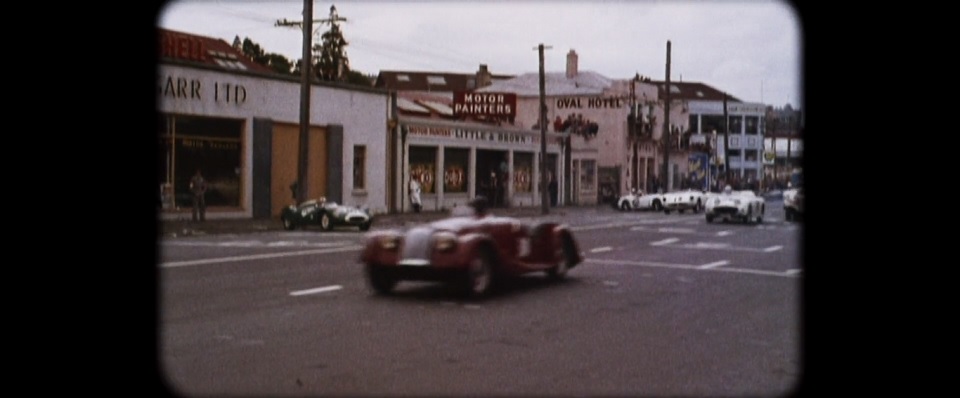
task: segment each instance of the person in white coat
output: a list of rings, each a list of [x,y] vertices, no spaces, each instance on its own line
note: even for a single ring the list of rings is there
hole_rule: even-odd
[[[421,200],[421,185],[416,177],[411,177],[409,185],[409,191],[411,202],[414,212],[419,213],[422,207]]]

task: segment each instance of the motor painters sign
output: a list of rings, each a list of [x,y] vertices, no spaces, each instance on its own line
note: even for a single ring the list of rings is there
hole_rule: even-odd
[[[512,93],[503,93],[485,92],[481,93],[473,92],[455,91],[453,101],[453,110],[455,116],[484,116],[496,118],[511,118],[516,116],[516,94]]]
[[[700,187],[703,189],[707,189],[707,179],[706,181],[709,155],[705,153],[690,153],[688,159],[688,177],[692,184],[692,187]]]

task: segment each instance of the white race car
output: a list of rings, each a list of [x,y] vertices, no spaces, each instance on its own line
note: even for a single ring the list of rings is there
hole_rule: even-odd
[[[783,207],[785,215],[785,219],[788,221],[796,221],[802,217],[804,209],[804,196],[802,188],[792,188],[784,191],[783,194]]]
[[[734,220],[746,223],[762,223],[765,210],[765,200],[750,190],[734,191],[727,189],[723,193],[711,195],[706,202],[705,209],[705,216],[708,223],[712,222],[716,219],[720,219],[724,221]]]
[[[658,211],[662,209],[662,199],[661,195],[655,194],[646,194],[641,190],[634,189],[628,194],[621,196],[616,203],[616,208],[621,211],[644,210],[653,210]]]
[[[667,214],[675,210],[682,213],[688,209],[695,213],[702,211],[706,200],[706,195],[702,190],[686,190],[670,192],[662,195],[663,205],[663,211]]]

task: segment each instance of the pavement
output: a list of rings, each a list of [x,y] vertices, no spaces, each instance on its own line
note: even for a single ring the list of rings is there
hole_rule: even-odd
[[[270,219],[249,218],[245,219],[208,219],[202,222],[197,222],[189,220],[158,220],[159,236],[166,237],[180,237],[204,235],[229,234],[239,234],[272,231],[283,231],[283,226],[278,216]],[[411,213],[384,214],[374,215],[373,227],[402,227],[408,225],[433,221],[451,216],[449,211],[425,211],[418,213]],[[514,208],[491,208],[490,213],[494,215],[524,218],[541,216],[543,210],[539,207],[518,207]],[[561,216],[573,211],[581,211],[587,209],[598,209],[611,210],[610,205],[599,205],[595,206],[563,206],[550,208],[547,214]],[[320,230],[318,226],[312,229]]]

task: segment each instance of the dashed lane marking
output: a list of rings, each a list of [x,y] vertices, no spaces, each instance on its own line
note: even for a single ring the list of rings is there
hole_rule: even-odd
[[[752,269],[721,267],[705,268],[701,265],[677,264],[653,262],[595,259],[587,258],[584,262],[607,265],[653,267],[688,270],[718,272],[725,272],[749,274],[779,277],[786,277],[795,278],[800,276],[798,270],[791,270],[782,272]]]
[[[612,247],[607,246],[609,247],[600,247],[590,250],[591,253],[597,253],[611,251],[613,250]]]
[[[296,291],[290,292],[290,296],[299,296],[313,294],[321,293],[338,290],[342,289],[342,286],[338,285],[332,285],[328,286],[310,289]]]
[[[232,262],[259,260],[273,258],[289,257],[342,252],[362,250],[363,246],[358,245],[328,249],[308,250],[292,252],[277,253],[224,257],[220,258],[160,263],[159,267],[164,268],[168,268]]]

